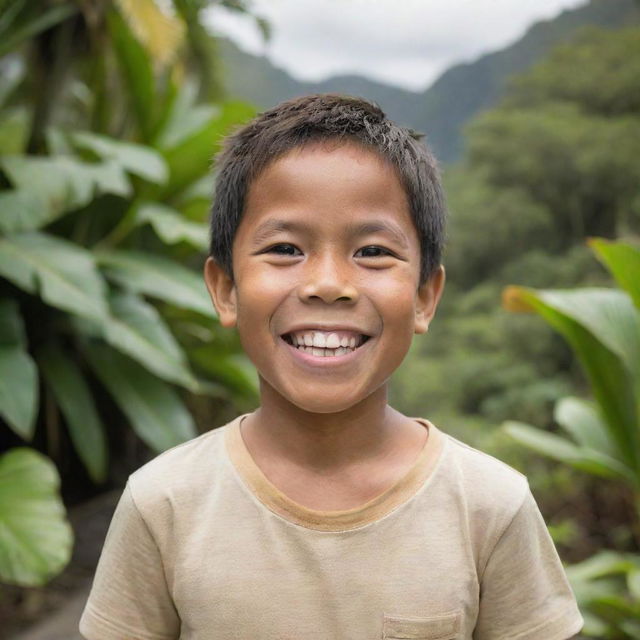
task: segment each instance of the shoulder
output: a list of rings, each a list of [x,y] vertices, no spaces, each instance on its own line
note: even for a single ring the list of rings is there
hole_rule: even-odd
[[[528,491],[528,481],[525,475],[494,456],[473,447],[449,435],[444,435],[448,442],[447,447],[451,462],[455,466],[465,484],[466,489],[469,493],[496,498],[509,501],[514,500],[521,503]]]
[[[456,518],[456,525],[465,534],[479,575],[497,543],[512,524],[523,509],[527,510],[534,503],[526,476],[500,460],[440,431],[439,435],[443,438],[443,450],[433,478],[437,496],[449,513],[449,518]]]
[[[224,441],[227,428],[240,418],[236,418],[229,423],[167,450],[152,459],[129,476],[128,484],[134,504],[144,519],[154,520],[177,504],[193,503],[206,488],[216,484],[225,470],[225,454]]]
[[[445,442],[441,463],[441,471],[446,482],[457,495],[457,501],[464,508],[471,523],[480,523],[483,528],[492,529],[497,536],[507,527],[531,494],[526,476],[502,461],[447,434],[443,434]]]

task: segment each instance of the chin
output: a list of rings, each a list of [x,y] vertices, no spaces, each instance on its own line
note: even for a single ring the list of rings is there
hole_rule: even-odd
[[[317,414],[333,414],[345,411],[359,404],[363,401],[364,397],[360,395],[339,395],[335,393],[320,394],[316,388],[315,390],[308,393],[290,393],[282,395],[289,402],[304,411]]]
[[[357,401],[349,400],[340,401],[334,397],[330,400],[324,400],[315,396],[314,398],[289,398],[289,401],[300,409],[309,413],[324,414],[332,414],[341,412],[349,409],[358,403]]]
[[[294,406],[303,411],[315,414],[335,414],[349,410],[363,403],[379,390],[380,385],[373,386],[349,383],[323,385],[318,383],[307,383],[297,384],[293,381],[275,381],[271,383],[261,375],[261,395],[264,401],[265,396],[272,397],[270,401],[279,404],[283,401],[287,404]]]

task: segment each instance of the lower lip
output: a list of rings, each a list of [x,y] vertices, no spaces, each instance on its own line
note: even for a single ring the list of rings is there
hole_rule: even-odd
[[[303,364],[315,367],[321,367],[328,368],[350,363],[355,360],[364,349],[366,349],[373,338],[369,336],[369,339],[353,351],[345,354],[333,356],[315,356],[299,349],[291,345],[282,338],[280,338],[282,342],[292,353],[293,357]]]

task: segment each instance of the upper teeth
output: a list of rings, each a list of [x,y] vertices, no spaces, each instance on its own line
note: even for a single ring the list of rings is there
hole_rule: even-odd
[[[339,347],[346,347],[355,348],[362,343],[363,336],[349,331],[332,332],[328,332],[316,330],[306,330],[289,334],[294,345],[305,345],[309,347],[335,349]]]

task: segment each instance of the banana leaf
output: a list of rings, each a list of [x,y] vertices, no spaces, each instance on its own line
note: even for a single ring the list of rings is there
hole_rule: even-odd
[[[503,294],[504,307],[511,310],[535,310],[570,343],[587,374],[603,420],[616,447],[616,457],[637,473],[640,469],[640,434],[638,428],[637,401],[638,379],[636,375],[640,348],[640,325],[638,313],[627,295],[617,291],[593,289],[574,291],[541,291],[520,287],[508,287]]]

